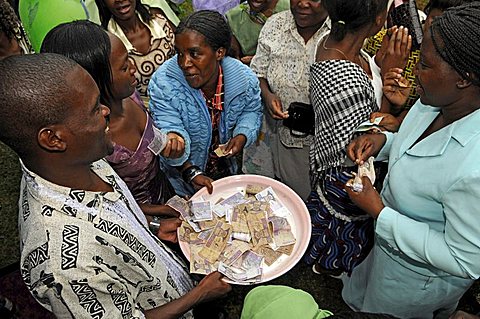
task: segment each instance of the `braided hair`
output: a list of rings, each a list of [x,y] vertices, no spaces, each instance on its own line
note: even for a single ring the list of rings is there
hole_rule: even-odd
[[[232,32],[224,17],[219,12],[208,10],[202,10],[195,12],[182,21],[180,23],[176,30],[175,34],[176,36],[188,30],[192,30],[197,32],[204,36],[208,45],[215,51],[222,47],[226,49],[226,55],[232,56],[232,53],[230,49],[231,45]]]
[[[20,30],[19,26],[20,24],[19,20],[10,4],[5,0],[0,0],[0,32],[4,33],[9,40],[17,38],[18,34]]]
[[[323,0],[322,3],[328,13],[332,23],[330,35],[335,41],[341,41],[345,37],[346,33],[358,30],[368,24],[374,22],[376,17],[383,11],[386,12],[388,1],[386,0]]]
[[[469,3],[478,0],[430,0],[426,6],[424,10],[424,12],[428,15],[433,9],[437,9],[443,11],[444,11],[451,7],[459,6],[463,4]]]
[[[431,35],[434,46],[439,55],[465,79],[469,80],[475,85],[480,86],[480,49],[480,2],[473,2],[461,6],[453,7],[447,10],[440,16],[435,18],[430,28]]]

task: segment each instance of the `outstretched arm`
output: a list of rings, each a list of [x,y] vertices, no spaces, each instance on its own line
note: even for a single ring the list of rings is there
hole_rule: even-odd
[[[160,318],[165,319],[173,319],[179,317],[190,309],[199,304],[212,300],[217,299],[227,294],[231,290],[231,286],[229,284],[222,280],[223,275],[218,272],[213,272],[205,277],[199,284],[199,285],[183,296],[164,305],[145,312],[146,319],[156,319]]]

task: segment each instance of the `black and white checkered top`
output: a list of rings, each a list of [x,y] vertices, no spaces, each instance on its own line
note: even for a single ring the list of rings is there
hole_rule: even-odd
[[[315,138],[310,150],[310,168],[312,180],[312,187],[316,187],[319,179],[327,169],[341,165],[346,157],[346,147],[352,139],[356,128],[363,122],[369,119],[371,113],[379,110],[376,100],[372,83],[365,71],[358,65],[350,61],[344,60],[326,60],[312,64],[310,71],[310,93],[315,115]]]

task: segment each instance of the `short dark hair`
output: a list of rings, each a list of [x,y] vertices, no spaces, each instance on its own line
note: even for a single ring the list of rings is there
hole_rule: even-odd
[[[9,57],[0,61],[0,104],[2,108],[2,115],[0,119],[0,140],[10,147],[23,159],[34,156],[37,143],[37,135],[39,130],[48,125],[59,124],[63,122],[67,116],[70,105],[69,100],[72,88],[66,83],[65,78],[76,68],[81,67],[72,60],[58,54],[33,54],[31,55],[18,55]]]
[[[57,26],[48,33],[43,41],[40,52],[45,53],[57,53],[71,58],[87,70],[95,81],[100,91],[100,100],[103,104],[107,104],[106,99],[111,96],[112,76],[111,67],[109,59],[111,51],[111,43],[107,32],[98,25],[92,22],[84,20],[74,21],[75,22],[64,23]]]
[[[106,5],[104,0],[95,0],[95,2],[99,10],[99,15],[102,27],[106,29],[107,29],[108,24],[113,15]],[[146,23],[149,23],[152,18],[151,13],[150,15],[149,7],[141,3],[141,0],[136,0],[136,3],[135,10],[141,17]]]
[[[477,0],[430,0],[426,6],[424,10],[427,15],[429,14],[431,10],[436,9],[443,11],[447,10],[448,8],[457,6],[472,2],[475,1],[479,1]]]
[[[432,40],[436,50],[441,57],[465,79],[469,80],[476,85],[480,86],[480,49],[480,2],[477,1],[463,5],[449,8],[442,15],[435,18],[430,28]]]
[[[332,23],[330,35],[335,41],[341,41],[345,36],[349,32],[355,31],[370,23],[374,22],[376,17],[383,11],[386,12],[388,1],[386,0],[323,0],[322,3],[328,13]]]
[[[208,10],[201,10],[193,13],[180,23],[177,28],[175,34],[178,35],[188,30],[192,30],[197,32],[204,36],[208,45],[215,51],[222,47],[226,49],[228,55],[231,55],[230,45],[231,47],[232,32],[225,18],[219,12]]]

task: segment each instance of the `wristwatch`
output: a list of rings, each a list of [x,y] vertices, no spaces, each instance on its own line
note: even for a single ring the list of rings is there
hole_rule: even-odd
[[[155,235],[157,235],[158,232],[161,224],[160,221],[160,217],[158,216],[153,216],[152,219],[153,220],[149,222],[149,228],[151,232]]]

